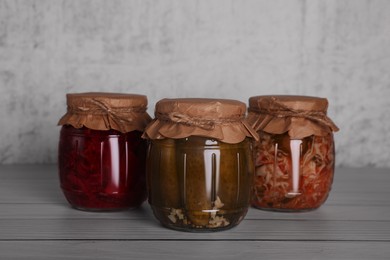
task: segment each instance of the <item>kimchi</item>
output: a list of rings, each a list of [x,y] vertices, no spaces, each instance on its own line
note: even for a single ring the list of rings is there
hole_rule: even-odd
[[[252,206],[262,209],[281,211],[300,211],[316,209],[322,205],[328,197],[333,180],[335,163],[335,151],[333,133],[339,129],[327,115],[328,100],[324,98],[303,96],[258,96],[249,98],[249,108],[248,121],[259,135],[259,141],[253,141],[253,152],[255,167],[254,186],[252,196]]]
[[[301,144],[298,148],[299,157],[296,163],[299,165],[297,176],[294,177],[292,151],[291,147],[285,144],[291,142],[291,140],[288,134],[274,135],[268,134],[264,132],[260,132],[260,142],[255,142],[253,147],[255,158],[255,181],[253,195],[252,205],[256,207],[265,209],[270,208],[277,210],[308,210],[317,208],[324,203],[328,196],[333,181],[334,171],[334,144],[332,135],[322,136],[310,136],[303,139]],[[294,178],[297,178],[298,187],[294,187]]]

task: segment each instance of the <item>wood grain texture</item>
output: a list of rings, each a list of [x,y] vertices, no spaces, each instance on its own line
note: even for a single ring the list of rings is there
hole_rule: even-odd
[[[21,165],[7,166],[1,165],[0,173],[0,259],[73,259],[79,257],[86,259],[250,259],[258,258],[271,259],[387,259],[390,252],[390,206],[388,200],[390,193],[390,175],[388,169],[361,168],[363,169],[341,168],[336,169],[336,178],[328,201],[318,210],[301,213],[282,213],[258,210],[251,208],[241,224],[230,230],[212,233],[193,233],[174,231],[162,227],[154,217],[146,201],[140,208],[124,211],[95,213],[76,210],[70,207],[60,192],[56,165]]]
[[[292,241],[296,240],[301,241],[313,240],[316,241],[381,241],[390,242],[390,226],[388,221],[328,221],[306,220],[245,220],[238,227],[224,232],[206,233],[185,233],[164,229],[153,218],[137,219],[92,219],[88,218],[80,219],[64,219],[57,220],[48,219],[32,220],[27,219],[7,220],[0,221],[1,236],[3,239],[20,240],[26,239],[31,240],[70,240],[74,239],[91,240],[147,240],[151,239],[164,240],[180,240],[184,239],[199,240],[246,240],[265,241],[269,240]]]
[[[95,260],[106,259],[145,259],[149,260],[160,259],[217,259],[221,260],[256,259],[302,260],[303,259],[334,260],[347,259],[356,260],[379,259],[388,259],[390,252],[389,242],[357,242],[307,241],[193,241],[18,241],[14,242],[0,241],[0,254],[3,259],[38,259],[42,260],[51,259],[91,259]]]

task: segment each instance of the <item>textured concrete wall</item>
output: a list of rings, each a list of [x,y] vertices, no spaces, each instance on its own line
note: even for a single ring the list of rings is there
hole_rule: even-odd
[[[150,104],[149,113],[153,112],[155,102],[164,97],[201,97],[232,98],[247,102],[249,96],[265,94],[297,94],[327,97],[330,103],[329,114],[342,130],[336,134],[337,164],[343,166],[367,166],[390,167],[390,1],[386,0],[211,0],[162,0],[158,1],[142,0],[76,0],[0,0],[0,163],[33,163],[56,162],[58,134],[57,121],[65,111],[65,94],[69,92],[98,91],[124,92],[146,94]]]

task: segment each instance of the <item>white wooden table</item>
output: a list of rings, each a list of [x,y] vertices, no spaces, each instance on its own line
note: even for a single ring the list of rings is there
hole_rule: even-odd
[[[0,165],[0,259],[103,259],[390,259],[390,170],[369,168],[359,169],[341,168],[336,170],[334,184],[328,201],[318,210],[305,213],[283,213],[269,212],[251,209],[241,224],[230,230],[212,233],[189,233],[170,230],[161,226],[153,216],[147,202],[140,208],[128,211],[105,213],[94,213],[79,211],[69,207],[60,190],[56,165]]]

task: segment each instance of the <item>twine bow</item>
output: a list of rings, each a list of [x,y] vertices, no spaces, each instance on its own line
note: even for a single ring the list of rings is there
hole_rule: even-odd
[[[133,123],[133,116],[126,116],[126,114],[133,113],[142,113],[146,112],[146,108],[142,107],[130,107],[116,108],[112,108],[101,101],[93,98],[90,102],[96,106],[87,107],[83,106],[68,107],[68,111],[75,114],[81,114],[102,115],[106,115],[114,121],[122,123]]]
[[[215,125],[226,124],[236,122],[241,122],[242,118],[244,117],[228,118],[210,119],[206,119],[195,117],[191,117],[185,114],[182,114],[177,112],[173,112],[166,114],[167,113],[162,113],[156,112],[156,117],[161,120],[166,121],[182,124],[190,126],[193,126],[201,128],[205,130],[211,130],[215,128]]]
[[[312,111],[293,109],[279,102],[274,98],[273,98],[269,106],[270,108],[249,108],[249,112],[253,112],[262,114],[266,114],[271,116],[280,118],[287,117],[295,117],[308,119],[319,123],[328,127],[334,131],[338,131],[339,129],[331,119],[327,116],[325,111]]]

